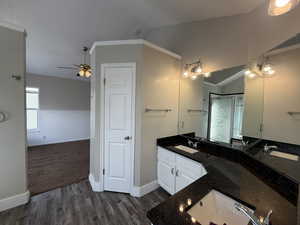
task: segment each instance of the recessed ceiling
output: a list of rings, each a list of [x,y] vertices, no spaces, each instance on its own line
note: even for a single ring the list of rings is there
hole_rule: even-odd
[[[81,49],[84,45],[89,46],[95,41],[136,38],[137,30],[142,33],[151,28],[188,22],[197,21],[213,18],[245,13],[251,11],[265,0],[165,0],[49,0],[1,0],[0,5],[0,20],[4,20],[25,27],[28,34],[27,39],[27,68],[28,72],[36,74],[69,77],[75,76],[69,71],[56,70],[56,66],[66,66],[81,63]]]

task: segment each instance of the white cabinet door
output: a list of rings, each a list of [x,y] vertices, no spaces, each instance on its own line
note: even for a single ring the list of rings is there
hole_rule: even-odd
[[[160,186],[168,192],[168,193],[173,194],[175,193],[175,175],[174,177],[175,170],[174,166],[172,166],[167,163],[163,161],[158,161],[158,182]]]
[[[158,147],[158,182],[160,186],[172,195],[177,192],[181,190],[198,179],[203,176],[207,173],[204,167],[199,163],[187,158],[167,150],[160,147]]]
[[[161,187],[171,194],[175,194],[175,164],[176,158],[175,154],[169,151],[162,148],[158,147],[158,182]]]
[[[177,192],[181,190],[198,179],[206,174],[206,171],[204,167],[199,163],[187,158],[177,155],[176,158],[176,173],[175,188],[175,192]]]

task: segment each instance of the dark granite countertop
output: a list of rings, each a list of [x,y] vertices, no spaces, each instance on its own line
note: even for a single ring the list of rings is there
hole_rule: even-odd
[[[207,175],[199,179],[181,191],[172,196],[166,201],[148,212],[148,216],[154,225],[181,225],[196,224],[191,221],[191,217],[185,212],[179,212],[179,206],[187,201],[188,197],[194,203],[198,202],[201,198],[205,196],[210,190],[215,189],[234,198],[252,205],[256,208],[255,214],[259,216],[265,216],[270,209],[274,210],[271,219],[273,225],[297,225],[298,183],[293,182],[294,180],[282,175],[285,169],[290,169],[293,165],[277,162],[282,166],[275,170],[271,169],[276,165],[271,163],[268,155],[264,156],[259,153],[258,149],[253,150],[256,145],[252,145],[246,148],[243,147],[233,148],[229,145],[227,145],[204,142],[197,148],[198,152],[194,154],[190,154],[174,148],[175,145],[181,144],[186,145],[186,140],[177,136],[162,140],[158,144],[158,145],[181,155],[202,163],[208,172]]]

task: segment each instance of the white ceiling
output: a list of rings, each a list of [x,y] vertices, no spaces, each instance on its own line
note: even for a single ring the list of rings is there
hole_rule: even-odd
[[[157,27],[195,21],[250,12],[265,0],[0,0],[0,20],[4,20],[19,25],[26,28],[28,34],[27,39],[27,72],[45,75],[61,76],[70,78],[75,75],[68,71],[64,72],[55,68],[58,66],[66,66],[80,63],[82,58],[80,52],[83,45],[90,46],[95,41],[136,38],[135,34],[137,30],[145,31],[152,28]]]

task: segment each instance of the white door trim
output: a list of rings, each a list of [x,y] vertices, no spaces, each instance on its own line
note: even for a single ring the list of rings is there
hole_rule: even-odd
[[[134,180],[135,148],[135,110],[136,76],[136,63],[108,63],[104,64],[101,64],[100,87],[101,92],[100,95],[101,95],[100,100],[100,175],[101,191],[104,191],[104,180],[103,171],[105,167],[104,165],[105,159],[104,153],[105,147],[105,93],[104,76],[104,72],[106,68],[111,67],[124,67],[124,66],[133,68],[133,73],[132,96],[132,106],[131,106],[133,118],[131,121],[132,133],[132,142],[130,154],[130,190],[130,194],[133,195],[135,190],[134,187]]]

